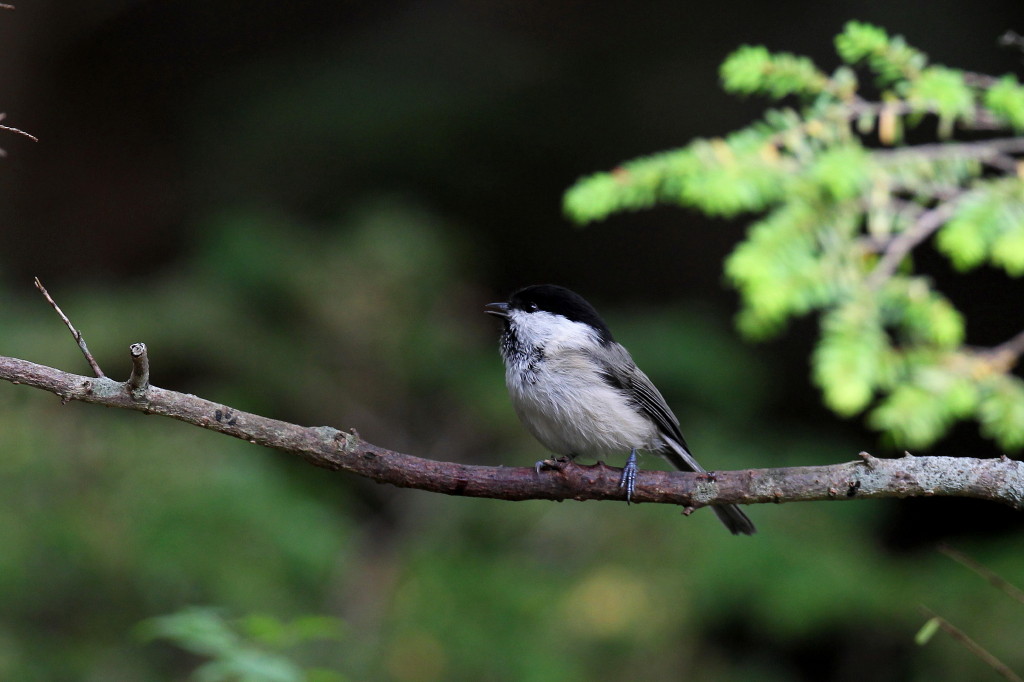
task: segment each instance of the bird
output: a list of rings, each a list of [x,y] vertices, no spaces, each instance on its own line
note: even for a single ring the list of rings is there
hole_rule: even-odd
[[[507,301],[485,304],[484,311],[503,320],[499,349],[505,366],[505,380],[514,410],[527,430],[545,447],[560,456],[597,458],[617,453],[630,453],[618,487],[625,488],[627,504],[635,491],[638,451],[655,452],[681,471],[707,472],[694,458],[681,432],[678,420],[652,381],[638,368],[627,349],[614,340],[612,333],[594,307],[580,295],[559,285],[541,284],[518,289]],[[715,514],[734,535],[752,535],[757,531],[753,523],[736,505],[713,505]],[[547,463],[537,462],[538,472]]]

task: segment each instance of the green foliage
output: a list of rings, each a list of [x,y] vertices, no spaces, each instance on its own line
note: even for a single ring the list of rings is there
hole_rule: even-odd
[[[925,351],[952,351],[963,343],[965,331],[963,317],[946,297],[930,287],[928,280],[920,277],[903,277],[890,279],[878,293],[878,299],[881,305],[882,321],[898,335],[904,352],[909,348],[918,348]]]
[[[1005,376],[990,376],[982,384],[983,393],[978,410],[983,434],[991,438],[995,438],[1005,443],[1008,448],[1019,449],[1024,447],[1024,387],[1016,378]]]
[[[972,384],[961,377],[938,370],[932,371],[921,369],[909,377],[901,377],[900,381],[872,412],[868,421],[872,426],[886,432],[897,442],[906,447],[919,448],[929,444],[957,418],[973,412],[977,403]]]
[[[984,105],[1018,132],[1024,129],[1024,86],[1018,83],[1016,76],[1008,75],[1000,79],[986,91]]]
[[[722,65],[721,74],[725,90],[742,94],[764,94],[778,99],[791,94],[800,95],[817,95],[830,83],[827,76],[818,70],[810,59],[786,53],[773,54],[761,46],[744,46],[732,54]]]
[[[763,143],[772,134],[770,125],[763,130],[749,130],[738,133],[726,140],[697,141],[688,147],[629,162],[611,173],[595,175],[578,185],[565,199],[566,210],[582,220],[597,220],[615,211],[644,209],[660,202],[668,202],[691,206],[713,215],[730,216],[749,211],[762,209],[783,196],[788,180],[789,166]]]
[[[964,74],[959,71],[939,66],[932,66],[925,69],[915,78],[907,81],[902,92],[908,103],[918,110],[934,111],[942,121],[961,117],[968,120],[973,111],[975,103],[975,93],[966,83]]]
[[[884,54],[891,49],[891,41],[887,33],[884,29],[866,23],[851,21],[846,24],[844,31],[835,38],[835,44],[837,52],[842,59],[850,64],[854,64],[869,57],[874,58]]]
[[[583,178],[565,193],[565,211],[579,223],[602,219],[617,211],[643,209],[655,204],[676,204],[716,216],[763,213],[724,264],[726,276],[742,295],[737,325],[749,337],[764,338],[781,332],[792,317],[821,312],[821,339],[813,357],[813,374],[828,406],[845,417],[871,409],[868,422],[903,446],[929,446],[959,419],[977,419],[984,433],[1008,449],[1024,446],[1015,418],[1023,408],[1014,402],[1024,388],[1006,364],[995,366],[976,350],[964,347],[965,321],[951,303],[926,278],[913,274],[911,250],[937,232],[935,246],[961,270],[989,263],[1016,277],[1024,274],[1024,180],[1018,171],[1024,139],[999,138],[970,142],[948,142],[956,129],[1023,128],[1024,90],[1015,77],[991,78],[931,63],[925,54],[876,26],[851,21],[834,41],[844,64],[828,75],[807,58],[746,45],[729,56],[720,68],[724,88],[733,93],[795,99],[800,106],[767,110],[761,120],[718,139],[694,141],[682,148],[625,163],[617,170]],[[928,120],[937,122],[940,144],[903,145],[903,132]],[[881,91],[876,102],[864,98],[854,67],[867,67]]]
[[[813,189],[825,193],[828,199],[839,202],[854,198],[863,194],[872,178],[870,156],[860,145],[849,143],[831,146],[817,154],[813,164],[807,170],[806,179],[810,182]]]
[[[879,381],[877,374],[880,368],[880,356],[886,352],[888,346],[885,331],[881,325],[879,312],[873,300],[866,298],[848,301],[843,305],[830,311],[823,319],[821,339],[815,351],[813,366],[816,380],[824,388],[826,404],[839,413],[846,415],[858,412],[868,404]]]
[[[928,619],[915,636],[915,643],[922,646],[928,643],[940,629],[941,619],[935,617]]]
[[[748,240],[738,246],[725,263],[726,274],[746,295],[746,305],[737,319],[742,330],[754,337],[765,337],[777,332],[791,315],[803,314],[834,299],[839,293],[834,281],[824,272],[836,268],[836,262],[822,260],[822,249],[811,228],[819,215],[810,205],[785,204],[751,227]]]
[[[137,632],[144,641],[167,640],[197,655],[210,660],[197,667],[191,677],[198,682],[343,682],[347,677],[326,669],[305,669],[285,653],[289,650],[307,641],[322,639],[341,640],[342,626],[337,619],[320,616],[301,617],[287,624],[270,615],[253,615],[233,621],[226,618],[220,610],[212,608],[189,607],[173,614],[149,619],[138,625]]]
[[[937,246],[959,269],[969,269],[987,262],[1003,268],[1011,275],[1018,276],[1024,273],[1024,182],[1019,178],[1004,178],[978,183],[957,202],[955,214],[938,233]]]
[[[911,80],[920,73],[927,63],[927,55],[906,44],[902,36],[890,37],[885,30],[866,23],[852,21],[847,23],[842,33],[836,37],[835,43],[839,56],[849,64],[853,65],[865,60],[878,77],[880,84],[888,86],[906,80]]]

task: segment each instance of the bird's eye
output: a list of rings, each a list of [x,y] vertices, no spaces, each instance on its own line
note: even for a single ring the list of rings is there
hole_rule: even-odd
[[[530,302],[532,303],[527,304],[527,311],[530,312],[536,312],[539,308],[538,304],[534,302]]]

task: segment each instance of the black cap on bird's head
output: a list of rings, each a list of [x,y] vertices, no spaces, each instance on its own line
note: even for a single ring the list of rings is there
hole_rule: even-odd
[[[580,295],[564,287],[547,284],[529,286],[516,291],[506,303],[490,303],[485,308],[485,312],[508,319],[510,311],[516,310],[528,313],[543,312],[562,316],[571,321],[587,324],[598,332],[603,343],[610,343],[613,339],[609,329],[594,307]]]

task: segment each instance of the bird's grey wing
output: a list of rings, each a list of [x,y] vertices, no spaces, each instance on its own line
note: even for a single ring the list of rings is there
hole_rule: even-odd
[[[626,350],[620,346],[616,348],[604,348],[602,355],[593,355],[603,380],[626,393],[630,401],[653,420],[661,433],[677,443],[685,454],[689,468],[696,464],[681,433],[678,420],[667,404],[664,398],[648,377],[638,368]],[[665,455],[674,460],[671,456]]]

